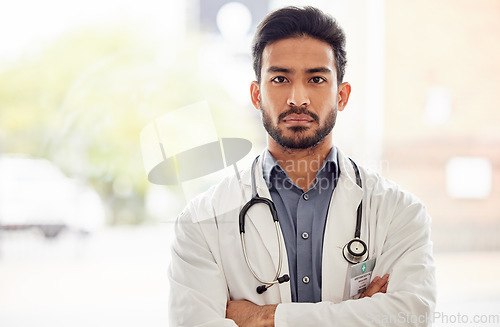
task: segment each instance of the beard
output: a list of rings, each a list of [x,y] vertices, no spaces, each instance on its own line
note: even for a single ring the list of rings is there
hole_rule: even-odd
[[[325,138],[332,130],[336,123],[337,109],[337,103],[331,110],[323,123],[320,122],[319,116],[309,110],[305,107],[299,107],[293,106],[288,110],[282,113],[278,117],[278,123],[274,126],[270,116],[262,103],[261,105],[262,119],[264,127],[269,135],[280,145],[284,148],[291,149],[307,149],[315,146],[325,139]],[[278,127],[279,122],[281,121],[290,114],[305,114],[311,117],[319,126],[313,135],[306,135],[307,131],[311,129],[311,127],[299,126],[288,127],[287,129],[293,132],[293,136],[285,136],[282,129]]]

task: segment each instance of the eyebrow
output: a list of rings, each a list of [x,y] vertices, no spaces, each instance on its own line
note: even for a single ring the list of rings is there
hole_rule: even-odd
[[[332,70],[328,67],[317,67],[315,68],[308,69],[307,68],[306,73],[332,73]]]
[[[278,72],[287,73],[291,73],[292,71],[292,70],[285,68],[276,66],[272,66],[267,69],[267,72],[274,73]]]
[[[318,73],[332,73],[332,70],[328,67],[316,67],[314,68],[310,68],[305,70],[305,72],[309,74]],[[285,73],[291,73],[294,71],[292,70],[287,68],[276,66],[272,66],[267,69],[267,72],[274,73],[278,72]]]

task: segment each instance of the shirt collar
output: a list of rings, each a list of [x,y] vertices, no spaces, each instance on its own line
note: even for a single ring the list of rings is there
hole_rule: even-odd
[[[263,155],[263,176],[269,188],[270,184],[271,186],[270,180],[271,182],[271,176],[273,173],[273,171],[282,172],[286,175],[286,173],[279,164],[269,151],[270,150],[266,149]],[[338,163],[338,156],[336,147],[333,145],[331,150],[325,159],[321,168],[319,169],[318,174],[324,170],[327,165],[332,167],[331,171],[338,172],[339,168]]]
[[[264,152],[263,157],[263,176],[265,181],[268,186],[269,189],[271,185],[270,181],[272,170],[276,168],[277,169],[281,170],[281,168],[276,160],[271,154],[267,148]]]

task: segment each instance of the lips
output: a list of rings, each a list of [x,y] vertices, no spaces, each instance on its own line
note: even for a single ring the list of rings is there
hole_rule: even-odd
[[[304,114],[291,114],[283,118],[283,122],[288,123],[305,123],[314,122],[315,120],[311,116]]]
[[[305,123],[314,122],[319,123],[319,116],[309,110],[305,107],[297,107],[293,106],[287,111],[281,113],[278,117],[278,122],[307,124]]]

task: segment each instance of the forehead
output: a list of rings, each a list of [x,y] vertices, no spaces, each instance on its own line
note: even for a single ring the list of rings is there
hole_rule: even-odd
[[[333,49],[328,43],[309,37],[295,37],[276,41],[270,44],[265,47],[262,56],[262,68],[265,73],[267,67],[278,66],[276,67],[291,68],[297,70],[306,69],[316,67],[326,66],[335,71],[335,59]]]

